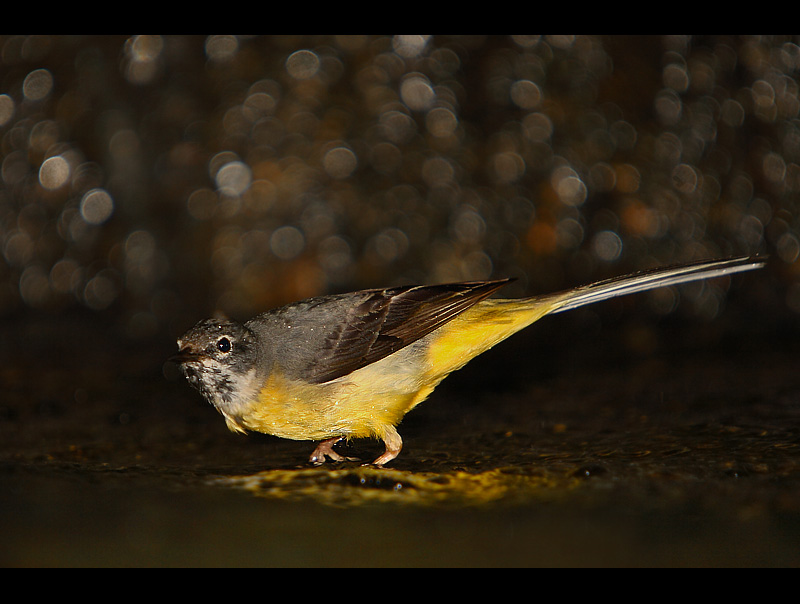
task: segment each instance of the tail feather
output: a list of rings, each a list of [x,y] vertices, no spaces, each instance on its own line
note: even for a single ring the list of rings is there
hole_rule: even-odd
[[[719,260],[702,261],[686,264],[649,270],[610,279],[556,294],[551,297],[556,300],[550,313],[562,312],[616,297],[646,291],[657,288],[717,277],[760,268],[765,265],[765,257],[738,257]]]
[[[726,275],[759,268],[765,264],[765,259],[756,257],[742,257],[720,260],[705,261],[645,271],[591,284],[549,295],[526,298],[488,298],[478,303],[438,329],[430,339],[426,357],[431,370],[431,379],[437,383],[451,372],[460,368],[471,359],[547,315],[573,309],[614,297],[650,290],[655,288]],[[414,405],[428,395],[429,389],[424,395],[414,399]]]

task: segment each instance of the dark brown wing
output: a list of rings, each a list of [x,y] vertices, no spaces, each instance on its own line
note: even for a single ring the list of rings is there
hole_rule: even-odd
[[[496,281],[471,282],[426,286],[402,287],[361,292],[363,295],[326,337],[312,365],[306,368],[304,378],[319,384],[335,379],[381,359],[425,336],[493,293],[512,279]]]

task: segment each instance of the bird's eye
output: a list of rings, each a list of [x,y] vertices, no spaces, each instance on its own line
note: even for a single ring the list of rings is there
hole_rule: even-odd
[[[223,337],[218,340],[217,345],[218,350],[223,353],[227,353],[230,352],[232,346],[230,341],[227,337]]]

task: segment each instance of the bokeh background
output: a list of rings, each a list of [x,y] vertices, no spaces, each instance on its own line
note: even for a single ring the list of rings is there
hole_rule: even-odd
[[[775,277],[784,285],[771,302],[781,309],[800,312],[800,292],[794,282],[800,250],[796,203],[800,189],[800,90],[795,76],[800,65],[800,48],[792,37],[389,36],[4,36],[0,42],[0,132],[2,139],[0,310],[4,315],[26,309],[51,312],[77,306],[115,315],[133,338],[150,338],[185,327],[188,321],[217,309],[241,317],[309,295],[382,285],[517,276],[507,295],[545,292],[623,272],[681,261],[738,254],[770,253]],[[690,288],[692,312],[713,319],[721,301],[720,286]],[[649,310],[666,315],[678,307],[676,292],[661,292],[649,297]]]
[[[0,502],[3,564],[330,564],[321,543],[354,543],[344,564],[799,564],[800,492],[798,337],[800,333],[800,38],[793,36],[22,36],[0,35]],[[304,297],[386,285],[516,277],[502,292],[509,297],[545,293],[653,266],[714,257],[768,254],[766,270],[652,292],[553,317],[470,364],[402,423],[407,448],[393,466],[400,471],[477,472],[489,468],[531,479],[536,488],[516,495],[513,511],[457,515],[374,508],[366,515],[254,502],[213,488],[183,491],[206,477],[301,466],[309,447],[258,435],[238,439],[166,361],[183,331],[217,310],[239,319]],[[397,526],[391,552],[378,536]],[[594,480],[589,487],[574,487],[575,476]]]

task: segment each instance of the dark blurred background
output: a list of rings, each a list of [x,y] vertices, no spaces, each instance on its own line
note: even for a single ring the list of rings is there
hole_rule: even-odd
[[[0,350],[2,456],[5,470],[45,463],[143,465],[191,458],[197,467],[208,461],[196,451],[157,449],[156,443],[187,443],[216,428],[223,446],[245,448],[163,360],[175,350],[175,337],[217,309],[239,319],[307,296],[395,284],[517,277],[502,293],[510,297],[545,293],[636,270],[697,259],[737,255],[769,254],[769,267],[757,273],[652,292],[554,318],[540,333],[547,343],[537,377],[558,376],[566,362],[613,365],[621,358],[715,350],[757,368],[765,351],[779,351],[786,365],[772,363],[762,385],[784,376],[783,394],[799,387],[790,355],[800,329],[800,84],[800,38],[789,36],[0,36]],[[510,379],[529,382],[529,368],[508,368],[522,357],[506,355],[502,374],[483,364],[454,387],[503,389]],[[690,334],[670,349],[669,333]],[[576,347],[586,351],[586,363],[572,360]],[[150,444],[151,457],[143,461],[142,442]]]
[[[392,284],[518,276],[508,295],[545,292],[636,269],[708,257],[769,252],[774,287],[757,295],[777,312],[800,312],[800,290],[795,283],[800,247],[796,204],[800,190],[799,47],[793,37],[395,36],[5,36],[0,39],[0,132],[2,139],[0,310],[5,316],[24,310],[59,312],[76,306],[115,317],[133,338],[148,339],[179,330],[215,309],[243,317],[308,295]],[[710,319],[719,311],[722,291],[715,285],[687,289],[691,299],[683,310]],[[679,307],[675,292],[653,294],[646,308],[663,316]]]

